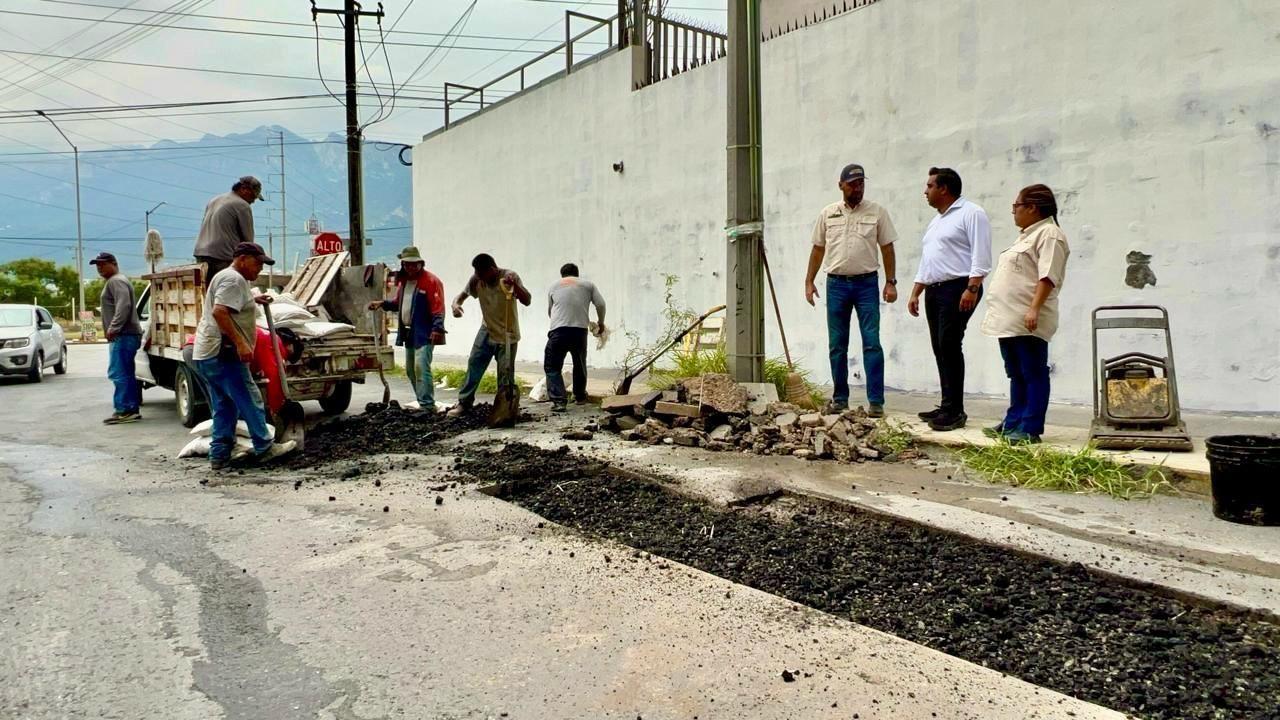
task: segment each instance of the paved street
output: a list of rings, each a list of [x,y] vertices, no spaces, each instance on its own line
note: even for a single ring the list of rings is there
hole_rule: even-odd
[[[0,661],[0,716],[20,718],[702,718],[935,717],[954,718],[1114,717],[1118,715],[682,566],[628,557],[629,550],[569,534],[516,507],[472,491],[428,492],[445,458],[423,457],[408,471],[383,477],[382,487],[359,480],[294,491],[290,477],[233,477],[211,489],[199,486],[205,464],[170,460],[186,439],[164,390],[147,391],[143,423],[109,428],[99,422],[110,410],[102,346],[73,347],[71,372],[36,385],[0,385]],[[358,407],[376,394],[370,385],[357,400]],[[785,668],[798,674],[795,683],[780,679]]]

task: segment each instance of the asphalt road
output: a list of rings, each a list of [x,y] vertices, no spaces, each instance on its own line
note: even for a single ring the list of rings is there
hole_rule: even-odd
[[[175,419],[171,394],[148,390],[141,423],[108,428],[100,420],[111,412],[103,346],[72,347],[71,372],[36,385],[0,381],[0,718],[272,718],[1032,718],[1119,716],[932,651],[682,566],[570,533],[516,507],[464,487],[437,491],[450,457],[414,456],[378,476],[308,483],[296,490],[293,476],[231,475],[204,487],[205,463],[173,459],[188,437]],[[377,383],[358,389],[355,408],[381,395]],[[784,668],[797,674],[794,683],[780,678]]]

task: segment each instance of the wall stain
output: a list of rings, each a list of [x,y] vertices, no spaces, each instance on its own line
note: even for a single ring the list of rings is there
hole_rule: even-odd
[[[1280,128],[1272,125],[1266,122],[1260,122],[1256,125],[1259,136],[1265,139],[1269,139],[1274,135],[1280,135]]]
[[[1125,284],[1136,289],[1143,289],[1146,285],[1156,286],[1157,279],[1150,266],[1152,256],[1138,251],[1130,251],[1125,258],[1128,265],[1125,278]]]

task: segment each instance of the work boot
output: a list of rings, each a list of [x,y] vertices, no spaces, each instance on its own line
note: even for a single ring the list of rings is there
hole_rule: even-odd
[[[446,413],[448,417],[460,417],[470,410],[470,406],[465,406],[459,403],[449,409]]]
[[[1039,444],[1041,440],[1040,436],[1020,431],[1015,431],[1004,434],[1005,441],[1012,445],[1018,445]]]
[[[982,431],[984,436],[994,439],[998,439],[1005,435],[1004,426],[1003,422],[996,425],[984,428]]]
[[[940,412],[929,421],[929,427],[936,431],[950,431],[962,428],[966,425],[967,415],[962,412],[957,413],[947,412]]]
[[[848,410],[848,402],[839,402],[832,400],[827,402],[822,411],[823,414],[840,414]]]
[[[257,463],[266,463],[295,451],[297,448],[297,442],[292,440],[274,443],[266,450],[252,455],[252,462]]]
[[[126,411],[114,414],[110,417],[104,420],[104,424],[112,425],[129,423],[141,420],[140,411],[134,410],[132,411]]]
[[[926,421],[931,421],[942,413],[942,407],[937,407],[932,410],[919,412],[917,415],[920,419]]]
[[[211,470],[217,472],[226,469],[230,463],[229,459],[211,459],[210,464]],[[207,484],[207,480],[202,480],[201,484]]]
[[[883,404],[870,403],[868,407],[867,415],[871,418],[884,418],[885,413]]]

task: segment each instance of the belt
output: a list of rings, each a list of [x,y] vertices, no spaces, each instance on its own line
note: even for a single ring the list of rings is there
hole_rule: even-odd
[[[878,270],[876,271],[871,271],[866,273],[851,275],[833,274],[828,272],[828,277],[844,280],[855,280],[878,276]]]
[[[967,282],[969,278],[965,277],[959,277],[937,282],[925,284],[927,288],[937,288],[963,281]]]

